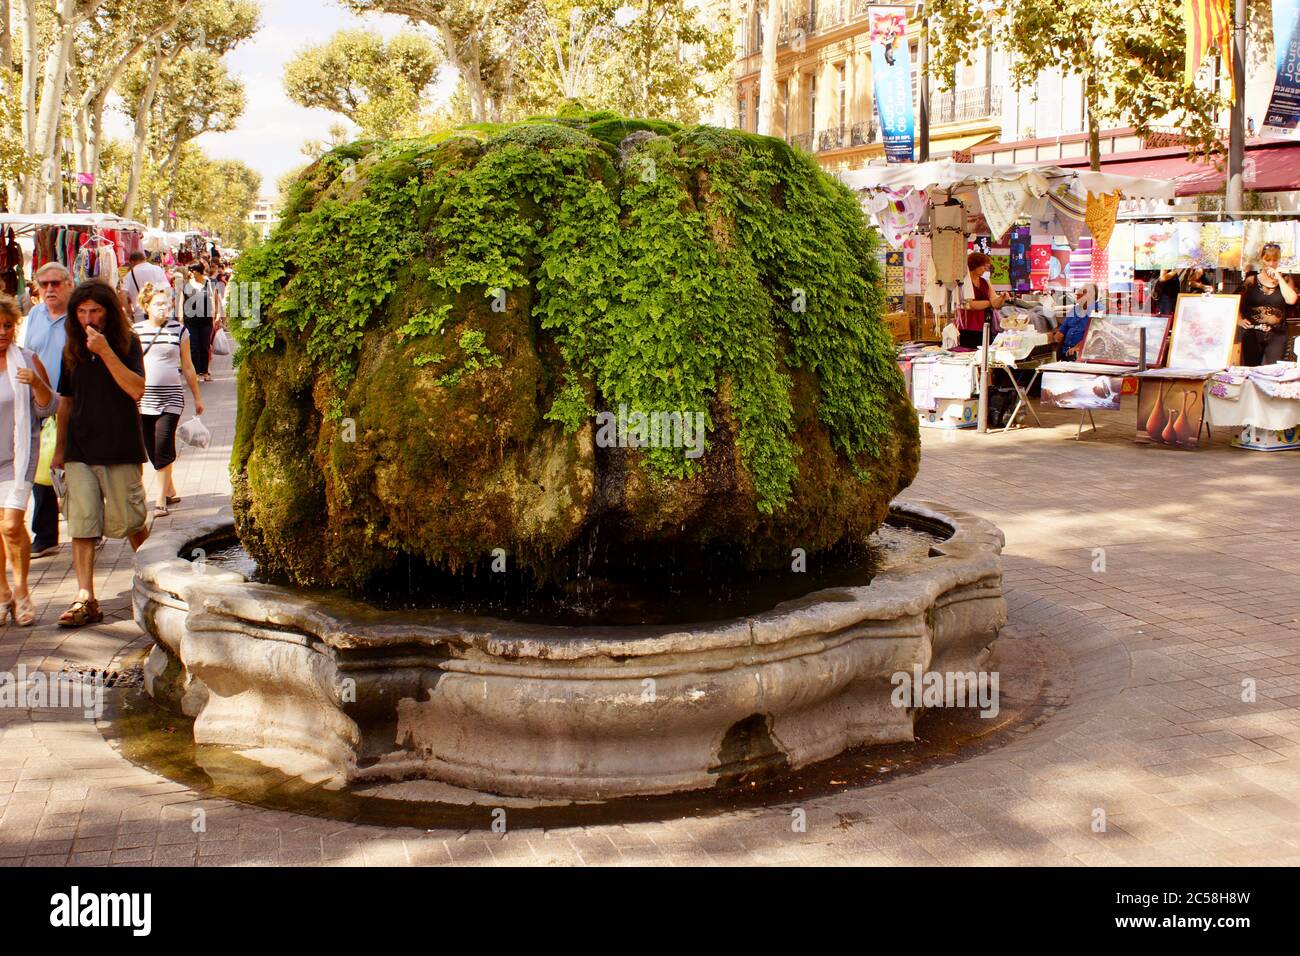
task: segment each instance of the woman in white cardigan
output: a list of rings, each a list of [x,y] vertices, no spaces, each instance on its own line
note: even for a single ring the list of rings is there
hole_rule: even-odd
[[[17,331],[20,320],[19,306],[12,298],[0,295],[0,536],[4,540],[0,553],[0,627],[10,618],[19,626],[29,626],[35,622],[35,609],[30,597],[28,582],[31,543],[25,526],[25,513],[39,458],[39,436],[41,419],[54,413],[58,406],[57,397],[49,386],[47,373],[36,354],[17,345]],[[7,569],[12,564],[14,581],[11,588]]]

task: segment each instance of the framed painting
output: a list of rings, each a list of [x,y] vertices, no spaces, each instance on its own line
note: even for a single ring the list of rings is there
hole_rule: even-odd
[[[1187,449],[1199,448],[1205,413],[1204,394],[1205,381],[1201,379],[1143,378],[1140,382],[1138,401],[1136,441],[1140,444],[1155,444]]]
[[[1066,409],[1119,410],[1123,384],[1123,377],[1052,371],[1046,371],[1042,374],[1041,387],[1041,402],[1044,406]]]
[[[1236,334],[1240,300],[1240,295],[1211,294],[1207,295],[1183,294],[1177,298],[1171,344],[1167,364],[1169,368],[1204,370],[1217,370],[1227,367]]]
[[[1094,315],[1090,322],[1079,352],[1081,361],[1131,366],[1139,366],[1140,330],[1146,328],[1146,362],[1148,366],[1158,366],[1163,355],[1172,317],[1140,314],[1112,316]]]

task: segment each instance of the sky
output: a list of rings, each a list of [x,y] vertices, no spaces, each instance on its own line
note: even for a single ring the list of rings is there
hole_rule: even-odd
[[[262,195],[274,196],[276,180],[285,172],[307,161],[300,148],[308,140],[328,140],[330,125],[341,122],[353,132],[356,128],[342,117],[323,109],[307,109],[294,104],[284,92],[282,78],[285,65],[303,48],[323,43],[339,30],[365,26],[388,36],[412,27],[405,18],[386,15],[357,16],[345,10],[338,0],[260,0],[263,9],[260,32],[225,57],[226,66],[245,84],[247,105],[236,129],[227,133],[206,133],[195,141],[211,159],[239,159],[262,174]],[[126,136],[131,135],[123,120]]]

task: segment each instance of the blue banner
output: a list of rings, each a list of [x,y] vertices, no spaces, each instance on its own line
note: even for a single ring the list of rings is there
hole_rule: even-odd
[[[873,82],[875,99],[887,163],[913,162],[914,158],[914,119],[909,48],[906,35],[907,7],[869,7]]]
[[[1262,132],[1293,137],[1300,136],[1300,0],[1273,0],[1273,35],[1276,57],[1276,78]]]

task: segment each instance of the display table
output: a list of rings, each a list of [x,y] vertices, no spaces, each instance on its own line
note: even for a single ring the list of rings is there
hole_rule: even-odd
[[[965,352],[937,352],[914,354],[908,360],[904,375],[922,427],[945,428],[973,428],[977,426],[978,400],[980,376],[980,350]],[[1037,367],[1053,359],[1049,337],[1031,330],[1016,330],[1002,333],[990,351],[990,383],[999,371],[1004,372],[1017,395],[1017,402],[1005,426],[995,431],[1005,432],[1014,426],[1024,410],[1042,425],[1027,395],[1038,374]],[[1015,375],[1016,370],[1035,370],[1027,385],[1021,385]]]
[[[1300,444],[1300,397],[1290,397],[1292,393],[1300,396],[1300,388],[1285,388],[1289,383],[1260,382],[1247,376],[1228,373],[1216,378],[1207,390],[1207,405],[1215,424],[1242,428],[1241,432],[1233,441],[1234,446],[1261,451],[1298,450]]]

